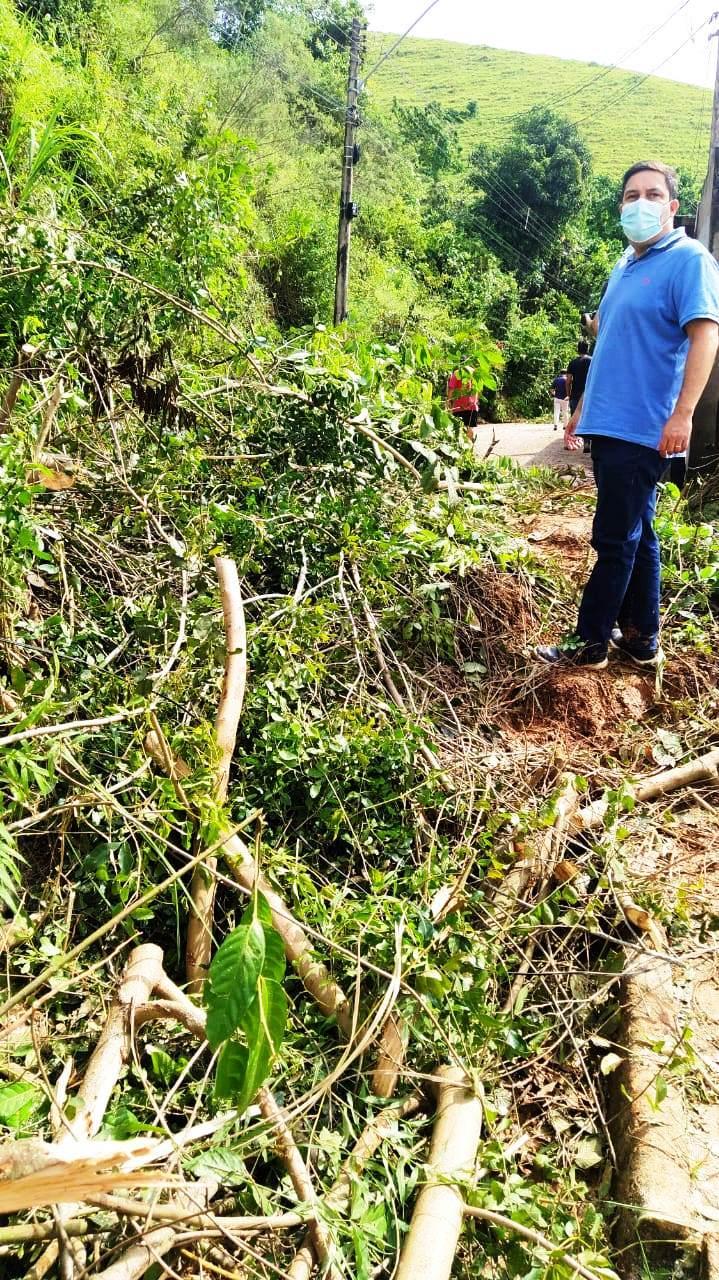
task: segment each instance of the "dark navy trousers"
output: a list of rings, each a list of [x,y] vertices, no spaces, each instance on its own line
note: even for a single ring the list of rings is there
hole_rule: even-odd
[[[592,457],[597,490],[597,504],[592,533],[592,545],[597,554],[597,560],[584,590],[578,616],[577,633],[587,643],[606,646],[614,626],[618,625],[629,640],[651,647],[656,645],[659,627],[660,559],[658,538],[653,528],[657,484],[667,464],[655,449],[611,437],[592,435]]]

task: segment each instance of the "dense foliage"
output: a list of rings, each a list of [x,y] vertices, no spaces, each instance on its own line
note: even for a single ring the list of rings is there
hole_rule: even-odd
[[[210,301],[220,314],[267,336],[330,319],[332,305],[338,164],[342,134],[348,28],[358,8],[351,0],[211,4],[209,0],[159,0],[151,6],[54,0],[50,9],[21,11],[3,0],[0,17],[3,57],[3,131],[0,181],[13,208],[23,212],[27,253],[35,237],[61,238],[70,226],[87,239],[89,255],[114,253],[125,268],[198,304]],[[581,134],[551,107],[518,118],[505,144],[469,153],[460,132],[478,116],[476,100],[447,108],[433,101],[381,110],[369,88],[363,100],[350,297],[353,332],[364,338],[378,335],[391,341],[419,329],[435,342],[470,328],[503,344],[507,381],[483,406],[487,417],[543,414],[552,376],[575,348],[580,312],[594,303],[616,252],[615,187],[604,176],[592,177],[590,156]],[[33,298],[31,315],[18,315],[14,292],[6,356],[43,324]],[[530,352],[531,374],[524,382],[515,372]]]
[[[464,1230],[455,1275],[564,1280],[573,1272],[557,1249],[609,1277],[603,1139],[585,1066],[614,1033],[614,978],[621,962],[611,909],[566,881],[519,903],[511,925],[496,892],[520,855],[551,824],[563,759],[558,720],[532,758],[534,714],[557,693],[533,682],[527,644],[571,619],[573,590],[524,536],[539,508],[589,503],[571,478],[476,458],[443,402],[448,369],[473,382],[487,413],[536,412],[554,367],[576,341],[579,302],[600,284],[612,254],[608,184],[592,179],[582,140],[553,113],[520,121],[510,147],[487,160],[508,184],[523,180],[511,158],[540,128],[547,143],[528,200],[547,216],[554,140],[574,155],[584,198],[569,190],[545,254],[512,267],[495,211],[462,198],[470,172],[455,133],[475,114],[471,98],[459,109],[366,111],[361,169],[364,192],[353,244],[352,325],[329,327],[347,26],[357,7],[341,0],[213,5],[55,0],[46,8],[0,1],[0,363],[4,370],[0,448],[0,948],[9,951],[2,1016],[13,1015],[0,1050],[0,1137],[55,1139],[87,1116],[79,1086],[131,946],[155,942],[171,977],[183,984],[190,867],[204,859],[216,881],[212,963],[189,1025],[176,998],[156,1023],[138,1022],[91,1139],[194,1137],[171,1155],[173,1172],[217,1186],[217,1211],[264,1215],[297,1208],[298,1193],[262,1101],[269,1079],[319,1189],[330,1189],[363,1125],[382,1109],[368,1064],[391,1008],[408,1034],[407,1088],[431,1086],[438,1063],[461,1062],[484,1099],[480,1179],[465,1195],[527,1230],[523,1236],[481,1224]],[[425,1095],[359,1171],[351,1167],[343,1209],[326,1200],[318,1210],[345,1273],[366,1280],[393,1262],[425,1170]],[[695,526],[675,492],[667,491],[659,526],[669,556],[670,628],[704,658],[714,648],[719,539],[710,520]],[[78,1257],[44,1208],[2,1228],[3,1274],[15,1280],[57,1248],[63,1275],[97,1274],[135,1241],[136,1218],[105,1206],[78,1227]],[[235,562],[244,602],[248,677],[226,802],[218,797],[215,719],[227,646],[214,557]],[[291,1231],[250,1239],[250,1274],[285,1274],[302,1237],[304,1206]],[[583,847],[583,866],[601,893],[617,862],[614,826]],[[324,977],[349,994],[347,1044],[338,1038],[339,1010],[311,1000],[308,977],[322,960]],[[716,683],[696,678],[691,697],[690,742],[716,714]],[[173,1249],[172,1268],[226,1271],[237,1259]],[[581,789],[601,750],[588,731],[570,744]],[[293,958],[278,931],[291,910],[304,928],[307,951]],[[630,768],[644,758],[646,736],[622,745]],[[616,738],[609,736],[601,763],[616,781]],[[530,973],[523,950],[530,931],[542,938]]]

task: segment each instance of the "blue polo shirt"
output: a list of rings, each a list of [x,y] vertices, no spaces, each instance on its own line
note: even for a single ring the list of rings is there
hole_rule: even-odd
[[[683,228],[669,232],[638,257],[630,246],[613,269],[599,309],[599,333],[587,381],[578,433],[584,436],[598,434],[623,439],[657,449],[665,423],[674,410],[682,384],[689,343],[684,327],[692,320],[705,318],[719,322],[719,265],[700,243],[687,237]]]

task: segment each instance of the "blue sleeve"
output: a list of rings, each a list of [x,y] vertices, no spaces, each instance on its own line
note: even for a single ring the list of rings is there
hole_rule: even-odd
[[[710,319],[719,322],[719,263],[706,251],[683,255],[682,266],[675,279],[673,292],[678,321],[681,328],[685,328],[688,323],[697,319]]]

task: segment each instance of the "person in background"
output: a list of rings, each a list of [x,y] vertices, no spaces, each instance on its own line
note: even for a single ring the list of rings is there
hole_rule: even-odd
[[[576,447],[576,431],[591,438],[597,501],[591,540],[598,557],[583,592],[574,633],[558,644],[537,647],[534,654],[544,663],[599,669],[607,666],[609,648],[641,668],[660,665],[660,548],[653,525],[657,487],[669,460],[687,452],[693,414],[713,367],[719,345],[719,265],[704,246],[673,226],[678,204],[676,171],[656,161],[641,161],[627,170],[622,183],[619,218],[629,245],[616,264],[600,305],[597,341],[584,395],[565,429],[565,445]]]
[[[586,340],[580,340],[577,348],[578,354],[569,363],[567,372],[569,405],[570,414],[574,414],[584,391],[591,362],[591,358],[588,353],[589,345]],[[590,452],[591,444],[589,440],[584,440],[584,452]]]
[[[567,375],[567,370],[563,369],[553,381],[551,391],[553,397],[554,417],[554,431],[558,430],[560,426],[565,429],[569,416],[568,382]]]
[[[453,371],[448,379],[447,388],[447,403],[449,411],[457,417],[464,423],[468,439],[473,443],[475,436],[478,418],[478,394],[472,391],[471,384],[462,381],[457,372]]]

